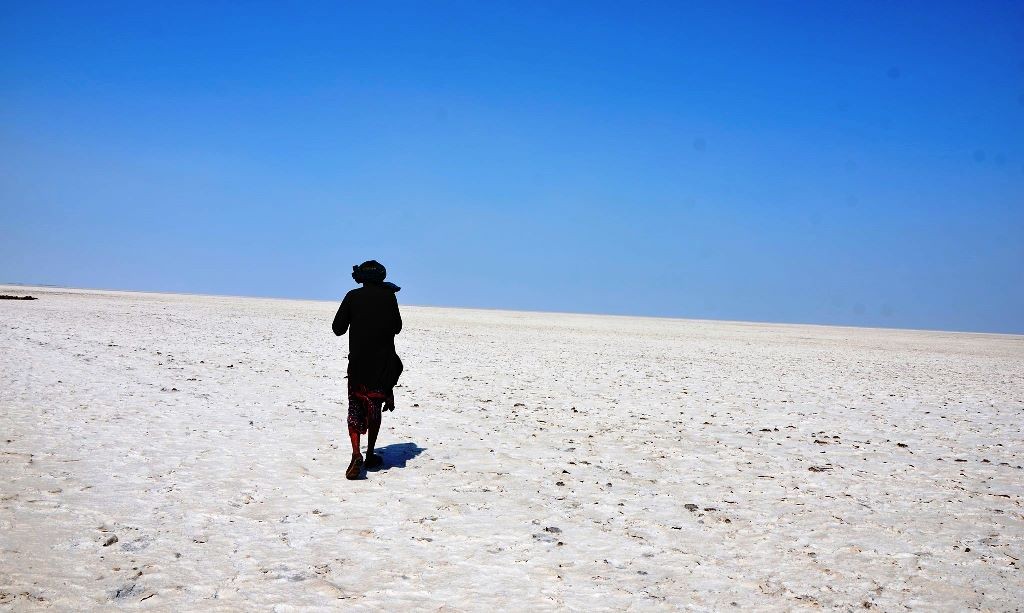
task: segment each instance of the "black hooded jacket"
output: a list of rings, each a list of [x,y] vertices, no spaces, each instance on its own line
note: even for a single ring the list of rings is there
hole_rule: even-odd
[[[354,289],[346,294],[333,321],[332,328],[335,334],[339,336],[349,332],[349,353],[348,374],[350,383],[362,384],[372,389],[384,390],[394,386],[401,371],[401,364],[395,352],[394,337],[402,330],[402,321],[396,296],[394,291],[379,283],[367,283],[362,287]]]

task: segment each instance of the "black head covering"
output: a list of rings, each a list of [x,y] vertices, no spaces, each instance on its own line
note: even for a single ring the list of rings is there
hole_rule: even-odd
[[[374,259],[353,267],[352,278],[358,283],[382,283],[386,277],[386,268]]]

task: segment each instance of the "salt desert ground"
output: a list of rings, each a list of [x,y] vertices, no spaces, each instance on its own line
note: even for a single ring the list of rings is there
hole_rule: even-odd
[[[38,301],[0,301],[0,607],[16,610],[469,610],[785,610],[810,608],[900,611],[1019,610],[1024,599],[1024,337],[890,330],[404,307],[405,325],[397,345],[406,365],[396,413],[386,414],[379,444],[390,466],[356,482],[343,479],[349,456],[345,426],[345,340],[330,333],[336,303],[15,287],[1,287],[0,294],[33,294]]]

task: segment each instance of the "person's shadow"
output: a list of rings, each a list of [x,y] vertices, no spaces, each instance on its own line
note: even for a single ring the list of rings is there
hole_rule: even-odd
[[[405,468],[407,461],[414,458],[426,449],[410,442],[408,443],[396,443],[381,447],[375,448],[375,453],[381,456],[383,460],[383,465],[375,469],[366,469],[369,471],[375,472],[384,471],[394,468]]]

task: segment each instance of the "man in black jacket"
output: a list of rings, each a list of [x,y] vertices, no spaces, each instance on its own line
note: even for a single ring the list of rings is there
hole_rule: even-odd
[[[371,260],[353,268],[352,277],[363,286],[349,291],[344,298],[333,321],[333,332],[339,336],[349,331],[348,391],[348,427],[352,448],[352,460],[346,472],[347,479],[355,479],[360,476],[364,463],[360,450],[360,434],[368,432],[366,466],[373,469],[383,464],[382,458],[373,452],[381,422],[381,410],[394,410],[393,388],[403,368],[395,350],[394,339],[403,326],[395,293],[401,288],[386,282],[386,268],[378,262]]]

